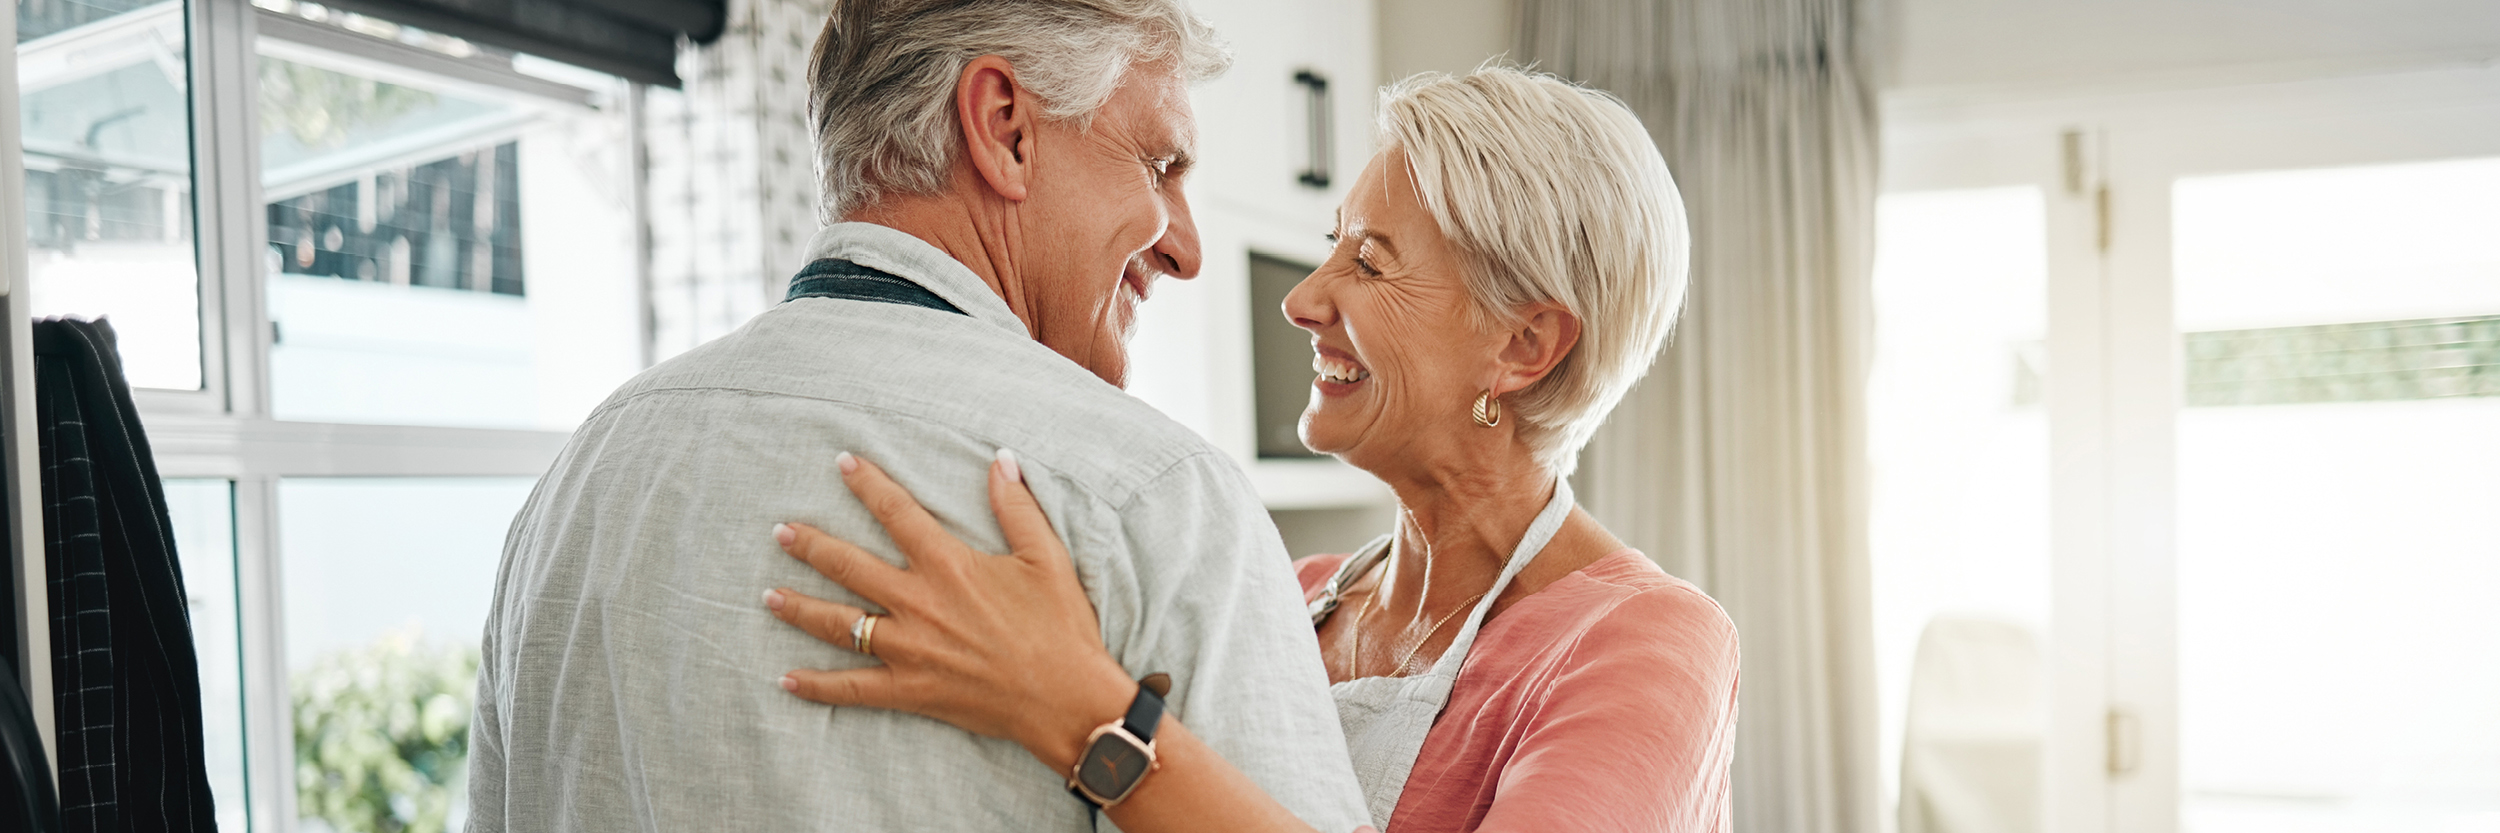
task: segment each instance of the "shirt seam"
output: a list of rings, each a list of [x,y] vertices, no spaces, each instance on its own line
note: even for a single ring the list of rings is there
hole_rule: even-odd
[[[1137,502],[1150,492],[1145,485],[1159,482],[1172,475],[1183,466],[1197,461],[1206,457],[1215,456],[1215,452],[1205,449],[1194,449],[1182,452],[1180,456],[1141,479],[1138,487],[1119,503],[1110,504],[1115,512],[1126,514]]]
[[[1553,690],[1564,675],[1562,671],[1573,666],[1587,636],[1594,628],[1594,624],[1610,616],[1637,594],[1625,594],[1614,599],[1602,613],[1590,620],[1590,626],[1580,628],[1573,636],[1572,643],[1555,667],[1556,673],[1550,675],[1540,688],[1538,699],[1538,714],[1530,718],[1541,717],[1546,704],[1552,702]]]

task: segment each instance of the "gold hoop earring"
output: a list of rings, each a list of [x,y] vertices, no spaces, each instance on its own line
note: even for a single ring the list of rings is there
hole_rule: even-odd
[[[1499,400],[1495,398],[1490,390],[1486,390],[1475,400],[1473,410],[1473,419],[1479,425],[1490,428],[1499,426],[1502,416],[1502,409]]]

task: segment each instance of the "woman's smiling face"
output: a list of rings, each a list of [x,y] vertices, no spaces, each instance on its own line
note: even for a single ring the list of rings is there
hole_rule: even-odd
[[[1311,400],[1300,422],[1301,439],[1313,450],[1338,456],[1356,467],[1374,471],[1394,461],[1418,459],[1410,453],[1470,426],[1472,400],[1492,382],[1504,334],[1482,325],[1462,279],[1460,256],[1417,198],[1403,151],[1391,146],[1372,159],[1340,208],[1332,255],[1286,297],[1283,308],[1290,321],[1313,334],[1315,379]]]

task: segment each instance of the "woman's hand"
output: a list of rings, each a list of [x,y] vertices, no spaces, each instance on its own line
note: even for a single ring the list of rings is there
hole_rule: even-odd
[[[988,478],[991,502],[1012,553],[998,557],[977,551],[948,534],[909,493],[875,466],[846,453],[836,459],[845,482],[904,552],[909,566],[900,570],[848,543],[804,525],[780,524],[773,533],[784,551],[886,611],[870,635],[869,648],[884,665],[844,671],[795,670],[782,677],[782,687],[807,699],[836,706],[866,706],[918,713],[975,733],[1016,741],[1051,768],[1064,773],[1073,767],[1092,728],[1122,716],[1137,687],[1102,645],[1096,614],[1078,581],[1071,559],[1027,487],[1012,454],[1002,448]],[[779,588],[765,592],[765,602],[777,617],[830,644],[855,651],[851,633],[863,610]]]
[[[1077,579],[1071,559],[1023,482],[1013,456],[1002,449],[988,479],[992,506],[1012,551],[1003,557],[979,553],[950,536],[908,493],[876,467],[847,454],[837,458],[845,483],[903,548],[909,567],[900,570],[845,542],[800,525],[776,526],[775,535],[785,551],[887,611],[868,639],[882,666],[842,671],[796,670],[782,678],[784,688],[818,703],[898,709],[928,716],[975,733],[1015,740],[1054,772],[1071,772],[1093,728],[1121,719],[1139,687],[1102,646],[1096,614]],[[1166,712],[1156,739],[1158,769],[1123,802],[1105,811],[1122,829],[1146,832],[1191,830],[1313,832]],[[764,595],[775,615],[823,641],[848,649],[860,609],[778,588]]]

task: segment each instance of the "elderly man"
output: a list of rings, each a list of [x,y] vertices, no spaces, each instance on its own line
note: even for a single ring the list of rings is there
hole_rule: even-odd
[[[830,225],[818,235],[784,305],[629,382],[579,428],[512,526],[486,631],[472,744],[470,830],[1092,830],[1093,803],[1013,744],[893,711],[823,708],[787,694],[776,683],[787,669],[861,667],[873,662],[776,622],[757,598],[776,585],[858,602],[776,548],[774,523],[791,519],[881,547],[887,539],[837,477],[841,451],[876,462],[910,487],[950,532],[994,552],[1006,551],[987,504],[986,464],[1004,448],[1073,549],[1108,648],[1133,676],[1169,675],[1168,697],[1155,698],[1297,815],[1323,830],[1346,831],[1368,822],[1285,552],[1241,473],[1221,453],[1119,390],[1134,311],[1159,276],[1193,277],[1202,257],[1181,188],[1195,136],[1185,85],[1220,71],[1227,60],[1179,0],[838,0],[811,61],[811,110]]]

